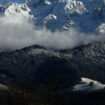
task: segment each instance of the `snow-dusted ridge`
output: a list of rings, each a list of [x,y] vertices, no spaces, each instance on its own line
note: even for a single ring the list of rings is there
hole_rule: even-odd
[[[57,52],[52,51],[54,50],[45,49],[47,50],[43,49],[32,49],[27,53],[30,55],[34,55],[45,54],[49,56],[52,56],[61,57],[59,53]]]

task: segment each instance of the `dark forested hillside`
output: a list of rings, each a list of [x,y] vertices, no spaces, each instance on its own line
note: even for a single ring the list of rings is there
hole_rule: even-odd
[[[95,101],[97,98],[100,104],[100,100],[104,103],[105,96],[104,94],[104,90],[98,92],[81,93],[83,92],[74,92],[72,91],[72,87],[80,82],[81,77],[84,77],[99,81],[103,83],[105,83],[105,52],[105,43],[94,43],[92,44],[86,45],[75,48],[74,49],[57,51],[45,48],[41,46],[37,45],[36,45],[19,50],[14,51],[10,52],[4,52],[0,53],[0,83],[5,85],[9,88],[6,90],[1,91],[0,96],[4,99],[0,101],[2,103],[3,100],[10,100],[5,104],[3,105],[9,105],[9,102],[14,102],[10,104],[12,105],[15,102],[15,105],[21,105],[19,104],[24,105],[24,102],[33,103],[35,99],[37,104],[34,105],[41,104],[53,104],[54,101],[56,105],[66,105],[64,104],[71,105],[77,105],[75,104],[82,105],[89,100],[91,100],[91,98],[85,98],[88,97],[93,97],[93,99],[95,99],[92,104],[88,102],[88,103],[84,105],[98,105]],[[102,99],[98,97],[102,96]],[[17,101],[12,101],[16,99]],[[101,104],[99,105],[103,105],[105,104]],[[63,101],[58,101],[61,100]]]

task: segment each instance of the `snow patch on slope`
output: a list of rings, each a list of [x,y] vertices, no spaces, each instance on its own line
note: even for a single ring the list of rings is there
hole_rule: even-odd
[[[6,85],[0,84],[0,90],[7,90],[8,88]]]
[[[81,78],[81,80],[80,84],[78,84],[73,87],[73,91],[96,91],[100,90],[105,89],[105,84],[103,84],[97,81],[87,78]]]
[[[96,30],[96,31],[99,35],[99,33],[105,34],[105,23],[102,23]]]

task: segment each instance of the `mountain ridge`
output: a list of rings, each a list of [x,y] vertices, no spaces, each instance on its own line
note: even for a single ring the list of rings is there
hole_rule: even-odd
[[[105,43],[94,43],[92,44],[91,44],[75,48],[70,50],[66,50],[56,51],[46,48],[42,46],[36,45],[22,49],[23,50],[16,50],[16,51],[0,53],[0,75],[1,73],[0,77],[1,79],[3,74],[4,75],[3,78],[5,77],[5,79],[10,78],[9,81],[13,83],[21,83],[19,82],[28,78],[31,82],[33,81],[39,84],[43,84],[47,81],[49,85],[50,83],[46,80],[49,78],[50,81],[52,81],[51,85],[53,85],[53,81],[51,80],[54,80],[54,84],[56,84],[57,80],[59,81],[58,86],[60,88],[72,86],[72,84],[78,83],[81,77],[91,78],[91,79],[99,81],[103,83],[105,83],[104,79],[105,69],[104,71],[105,65],[105,59],[104,61],[105,55],[104,57],[105,49]],[[99,47],[98,48],[97,50],[95,46]],[[88,52],[86,51],[89,49],[90,49]],[[73,80],[72,81],[72,82],[69,81]],[[69,76],[72,75],[71,77]],[[75,79],[70,79],[73,78]],[[62,84],[64,83],[65,85]],[[53,88],[54,90],[54,85]],[[100,77],[99,75],[100,73]],[[66,78],[66,82],[65,80]]]

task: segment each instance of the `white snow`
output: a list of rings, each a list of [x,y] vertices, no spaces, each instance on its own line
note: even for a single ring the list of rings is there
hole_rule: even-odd
[[[94,80],[87,78],[81,78],[81,80],[80,84],[78,84],[73,87],[73,91],[97,91],[103,89],[105,89],[105,84],[102,84],[102,83],[95,80]]]
[[[57,52],[51,51],[53,50],[49,50],[45,49],[47,50],[41,49],[32,49],[27,53],[31,55],[46,54],[48,56],[53,56],[60,57],[60,54]]]
[[[96,32],[104,34],[105,32],[105,23],[103,23],[99,26],[98,27],[96,30]]]
[[[15,24],[22,24],[24,22],[28,22],[26,21],[33,18],[31,17],[33,16],[29,15],[30,10],[27,6],[26,4],[21,4],[14,3],[10,4],[10,5],[4,12],[5,18],[3,15],[3,18],[0,18],[2,20],[2,24],[6,24],[10,23]]]
[[[7,90],[8,88],[6,85],[0,84],[0,90]]]
[[[50,0],[45,0],[45,4],[50,5],[51,4]]]

